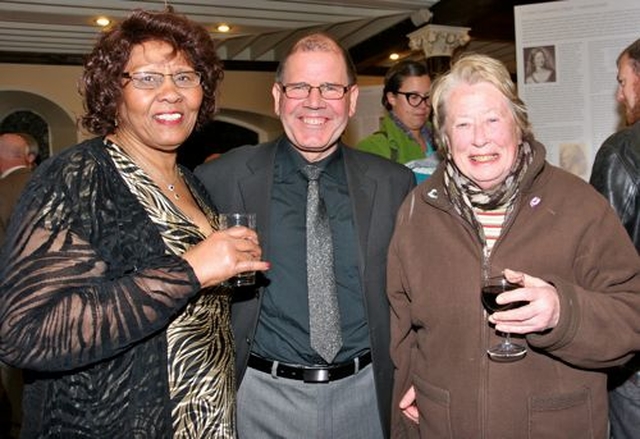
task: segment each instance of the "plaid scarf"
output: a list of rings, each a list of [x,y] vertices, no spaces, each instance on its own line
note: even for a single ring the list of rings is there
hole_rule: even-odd
[[[474,208],[489,211],[499,208],[506,208],[505,222],[513,209],[516,198],[519,192],[520,185],[533,159],[533,152],[528,142],[524,141],[519,146],[515,162],[511,171],[504,181],[496,187],[488,191],[482,189],[470,179],[464,175],[455,164],[449,149],[446,150],[444,181],[445,192],[457,211],[474,229],[483,247],[483,255],[488,258],[488,249],[483,228],[474,212]]]

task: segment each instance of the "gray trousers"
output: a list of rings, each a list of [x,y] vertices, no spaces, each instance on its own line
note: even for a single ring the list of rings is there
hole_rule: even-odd
[[[609,402],[610,406],[609,410],[611,435],[612,439],[640,439],[640,372],[636,372],[636,374],[619,386],[609,392]]]
[[[271,374],[248,368],[243,378],[237,397],[237,423],[239,439],[383,439],[374,384],[372,365],[370,365],[355,375],[334,382],[324,383],[311,383],[272,376]]]

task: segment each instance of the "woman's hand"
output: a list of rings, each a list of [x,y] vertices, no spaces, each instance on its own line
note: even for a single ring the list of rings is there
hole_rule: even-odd
[[[560,302],[557,290],[554,286],[541,279],[530,276],[524,273],[507,269],[503,272],[508,281],[523,286],[520,288],[502,293],[495,300],[501,304],[518,301],[528,301],[527,305],[515,309],[493,313],[488,320],[496,325],[496,330],[507,333],[525,334],[544,331],[555,327],[558,323],[560,315]]]
[[[260,261],[262,253],[256,232],[246,227],[237,226],[227,229],[214,232],[203,241],[192,247],[183,254],[183,258],[190,264],[203,287],[213,286],[241,273],[251,271],[261,271],[268,270],[270,266],[269,262]]]
[[[399,407],[403,414],[412,421],[417,424],[419,423],[419,414],[416,402],[415,391],[414,386],[411,386],[404,395],[399,403]]]

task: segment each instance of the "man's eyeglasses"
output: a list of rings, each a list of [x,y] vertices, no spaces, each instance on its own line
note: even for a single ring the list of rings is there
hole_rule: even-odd
[[[130,73],[126,72],[122,74],[123,78],[129,79],[135,88],[148,90],[160,88],[164,81],[166,76],[170,77],[177,88],[195,88],[201,84],[201,73],[194,71],[187,71],[169,74],[165,74],[156,72],[138,72]]]
[[[286,97],[292,99],[306,99],[310,94],[312,89],[318,89],[322,98],[328,100],[337,100],[342,98],[353,85],[348,85],[346,86],[338,84],[325,83],[318,86],[311,86],[310,84],[304,83],[284,84],[280,83],[280,86]]]
[[[398,91],[394,94],[404,95],[406,99],[409,104],[413,107],[419,107],[424,101],[428,105],[430,102],[430,94],[422,95],[417,93],[411,92],[404,92]]]

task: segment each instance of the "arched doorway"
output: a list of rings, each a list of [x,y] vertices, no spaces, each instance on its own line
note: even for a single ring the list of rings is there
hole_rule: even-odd
[[[11,113],[4,118],[0,123],[0,133],[5,133],[10,132],[30,134],[37,141],[39,152],[36,161],[37,165],[48,158],[50,154],[50,147],[49,128],[47,122],[41,117],[31,111],[24,110]]]
[[[179,162],[191,169],[207,160],[238,146],[254,144],[266,142],[274,139],[282,133],[282,129],[279,119],[247,111],[231,109],[221,109],[214,120],[198,131],[193,133],[181,147],[178,156]]]
[[[0,125],[4,131],[15,130],[24,131],[34,136],[41,143],[39,147],[47,149],[41,152],[41,158],[50,156],[78,142],[78,134],[75,121],[63,108],[46,98],[36,94],[23,91],[5,90],[0,92]],[[22,115],[28,115],[24,119]]]
[[[249,144],[259,144],[258,135],[255,131],[231,123],[215,120],[206,125],[198,131],[193,133],[181,146],[178,152],[178,161],[187,167],[192,170],[197,166],[209,159],[213,159],[218,155],[238,146]]]

